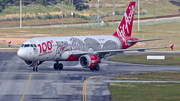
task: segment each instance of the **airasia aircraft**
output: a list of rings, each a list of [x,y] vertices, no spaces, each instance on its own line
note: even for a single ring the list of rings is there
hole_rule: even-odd
[[[116,31],[113,35],[109,35],[89,36],[78,36],[56,37],[39,37],[30,39],[24,42],[21,46],[19,45],[11,44],[11,42],[8,43],[9,47],[10,45],[20,47],[17,53],[18,56],[25,61],[25,64],[31,67],[33,67],[33,71],[38,71],[38,67],[37,66],[41,64],[45,61],[55,61],[54,68],[56,70],[62,70],[63,68],[63,64],[58,62],[61,61],[79,61],[79,64],[84,68],[90,68],[90,70],[94,71],[99,71],[100,68],[98,64],[102,61],[101,60],[105,55],[110,54],[127,51],[144,51],[147,49],[170,48],[168,47],[158,47],[146,48],[130,49],[126,49],[128,48],[139,42],[158,40],[160,39],[140,40],[134,37],[131,37],[132,28],[135,9],[135,2],[131,1],[127,9]],[[170,47],[173,49],[173,46]]]

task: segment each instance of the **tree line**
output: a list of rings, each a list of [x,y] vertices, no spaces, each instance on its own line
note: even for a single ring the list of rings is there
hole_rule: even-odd
[[[22,0],[22,4],[25,5],[25,6],[33,3],[33,4],[36,3],[34,4],[39,4],[45,6],[50,5],[52,5],[47,2],[50,2],[54,4],[60,3],[63,1],[64,1],[65,6],[66,5],[70,4],[68,5],[72,4],[72,0],[26,0]],[[19,6],[20,4],[20,0],[0,0],[0,12],[2,12],[2,10],[11,6]],[[81,10],[89,8],[89,7],[83,4],[83,3],[87,2],[86,3],[88,3],[88,1],[92,1],[90,0],[73,0],[73,4],[75,5],[76,9],[81,11]]]

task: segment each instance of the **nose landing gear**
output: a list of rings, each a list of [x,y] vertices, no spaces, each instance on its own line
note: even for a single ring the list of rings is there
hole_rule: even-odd
[[[33,68],[33,72],[38,72],[38,68],[37,65],[38,67],[38,62],[34,62]]]

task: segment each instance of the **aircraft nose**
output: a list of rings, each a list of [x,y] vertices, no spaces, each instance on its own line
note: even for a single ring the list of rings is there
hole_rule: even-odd
[[[23,49],[20,48],[17,53],[17,54],[20,58],[25,59],[26,57],[26,51],[27,50]]]

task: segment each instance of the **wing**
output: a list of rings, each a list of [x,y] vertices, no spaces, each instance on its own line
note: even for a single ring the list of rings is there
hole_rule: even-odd
[[[10,48],[10,46],[21,47],[21,45],[11,44],[11,40],[8,44],[9,46]]]
[[[143,40],[131,41],[129,39],[128,43],[132,43],[139,42],[151,41],[160,40],[164,40],[162,39],[149,39],[147,40]]]
[[[170,46],[162,47],[157,47],[143,48],[127,49],[123,49],[113,50],[107,50],[99,51],[89,52],[85,52],[77,53],[79,52],[74,52],[71,54],[75,57],[79,57],[83,55],[89,54],[98,55],[104,54],[115,53],[119,53],[127,51],[139,51],[144,52],[145,50],[156,49],[169,48],[171,48],[173,50],[174,43],[173,45],[169,47]]]

